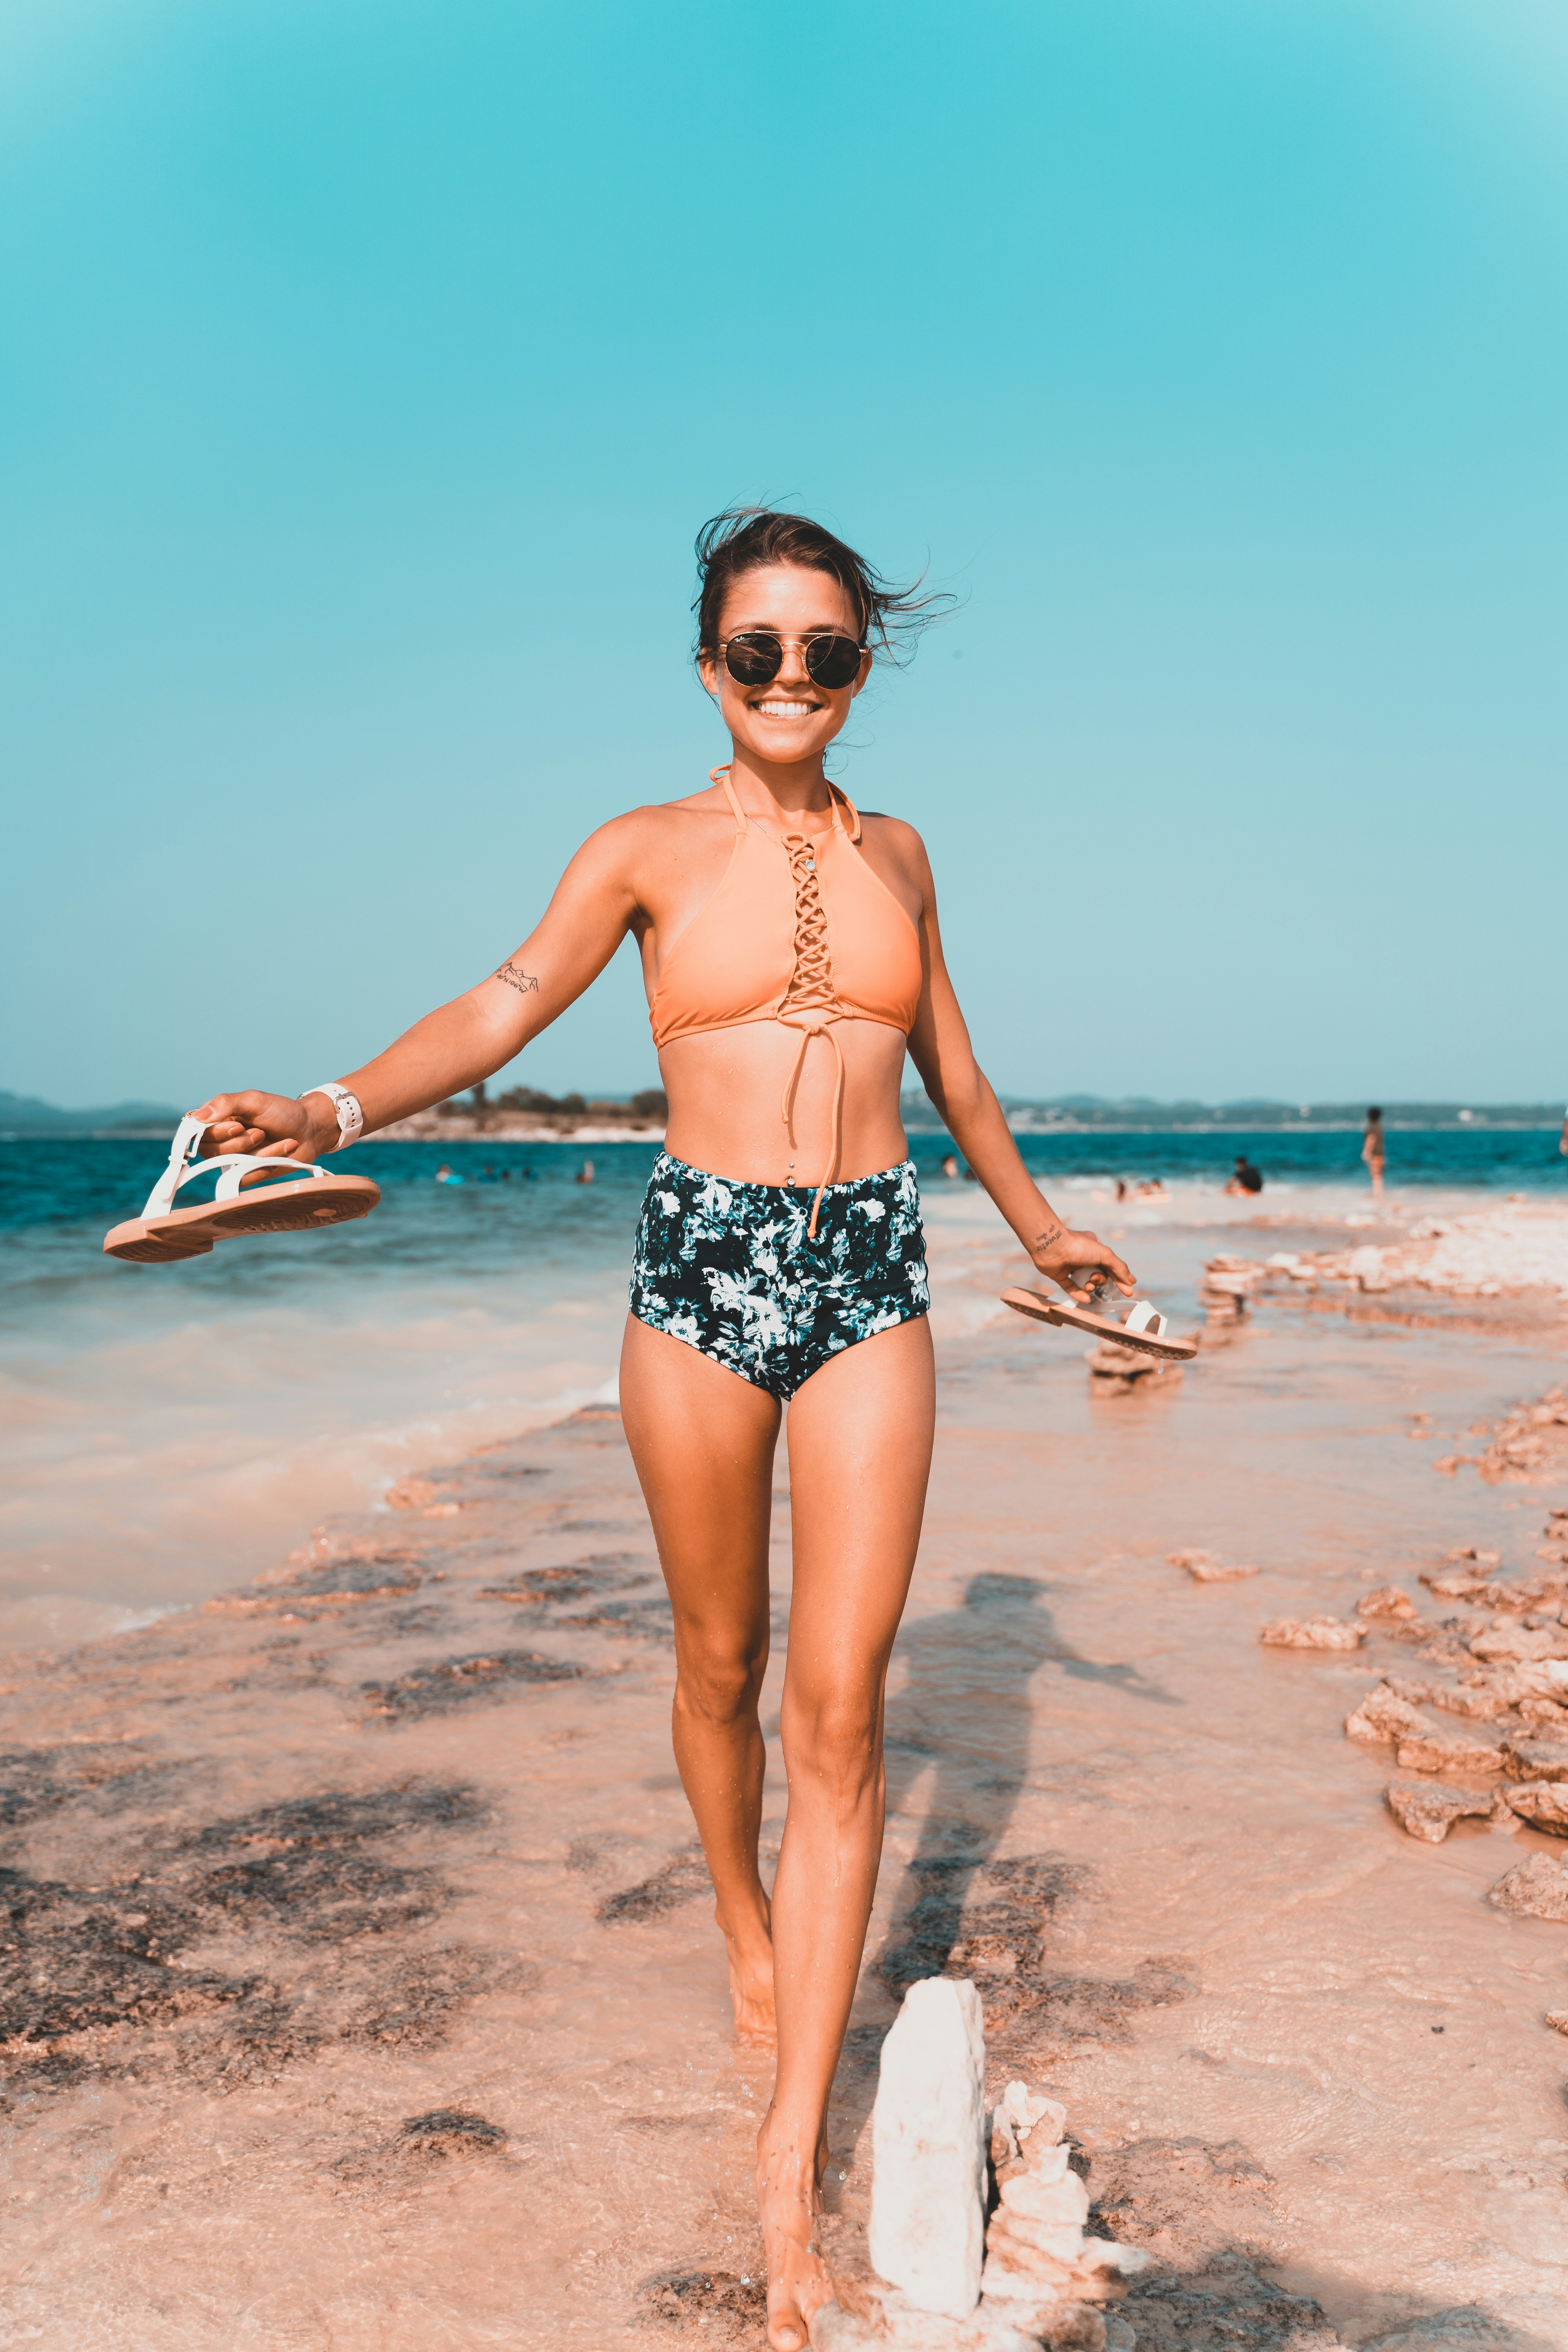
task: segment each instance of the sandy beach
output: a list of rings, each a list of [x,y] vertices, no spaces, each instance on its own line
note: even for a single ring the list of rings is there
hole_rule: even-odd
[[[836,2104],[826,2246],[851,2305],[866,2267],[869,2116],[879,2044],[908,1982],[946,1969],[981,1987],[994,2088],[1021,2073],[1064,2101],[1100,2228],[1154,2257],[1121,2310],[1143,2348],[1542,2352],[1568,2342],[1568,2052],[1544,2015],[1568,2006],[1568,1925],[1495,1908],[1487,1894],[1520,1863],[1568,1847],[1494,1803],[1429,1843],[1403,1831],[1385,1804],[1394,1749],[1346,1738],[1344,1718],[1382,1679],[1458,1688],[1487,1612],[1423,1584],[1465,1547],[1499,1555],[1493,1579],[1541,1577],[1552,1508],[1568,1502],[1568,1430],[1558,1409],[1568,1316],[1555,1287],[1457,1297],[1401,1261],[1408,1235],[1369,1228],[1359,1276],[1336,1234],[1259,1220],[1253,1252],[1321,1255],[1324,1274],[1261,1286],[1226,1343],[1127,1391],[1089,1378],[1080,1342],[983,1309],[1018,1268],[978,1216],[938,1326],[942,1412],[927,1535],[889,1687],[888,1854]],[[382,1508],[330,1520],[261,1579],[84,1650],[16,1659],[7,1676],[4,2340],[68,2352],[163,2351],[763,2344],[749,2147],[770,2078],[766,2055],[735,2049],[706,1878],[668,1752],[668,1616],[617,1414],[605,1404],[405,1479]],[[777,1497],[773,1724],[788,1624],[788,1489],[781,1456]],[[1328,1616],[1356,1628],[1348,1650],[1270,1647],[1265,1624]],[[1417,1703],[1430,1738],[1523,1736],[1524,1715],[1463,1720],[1436,1699]],[[1192,1548],[1257,1573],[1204,1583],[1170,1558]],[[1496,1616],[1568,1653],[1547,1606]],[[1358,1616],[1357,1601],[1393,1585],[1415,1611]],[[775,1846],[784,1801],[774,1766],[765,1838]],[[1184,1236],[1189,1252],[1239,1248],[1219,1233]]]

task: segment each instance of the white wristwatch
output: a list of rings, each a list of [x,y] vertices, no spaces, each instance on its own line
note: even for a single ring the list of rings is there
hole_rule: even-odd
[[[337,1113],[340,1139],[333,1149],[343,1150],[354,1143],[363,1133],[364,1125],[363,1110],[357,1097],[349,1089],[334,1082],[326,1082],[303,1090],[303,1095],[321,1093],[331,1098]]]

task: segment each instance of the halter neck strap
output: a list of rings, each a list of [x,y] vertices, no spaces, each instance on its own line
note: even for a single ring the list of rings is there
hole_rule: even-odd
[[[858,810],[846,793],[829,781],[827,786],[836,824],[839,823],[838,807],[840,803],[848,815],[849,823],[846,832],[851,844],[858,845],[861,835],[861,820]]]
[[[721,786],[736,822],[738,835],[744,835],[748,829],[747,820],[739,802],[731,782],[728,764],[710,770],[710,781]]]

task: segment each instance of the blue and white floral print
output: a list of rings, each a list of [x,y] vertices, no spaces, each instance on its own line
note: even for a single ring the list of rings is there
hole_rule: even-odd
[[[659,1154],[639,1218],[630,1304],[635,1318],[689,1345],[784,1401],[832,1356],[863,1339],[928,1313],[930,1299],[915,1170],[910,1161],[857,1181],[829,1185],[823,1193],[815,1242],[807,1236],[813,1190],[728,1181]]]

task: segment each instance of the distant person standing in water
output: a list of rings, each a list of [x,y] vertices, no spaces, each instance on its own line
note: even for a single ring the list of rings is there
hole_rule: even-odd
[[[1368,1168],[1374,1197],[1381,1197],[1383,1192],[1386,1152],[1382,1108],[1374,1107],[1368,1109],[1362,1157]]]

